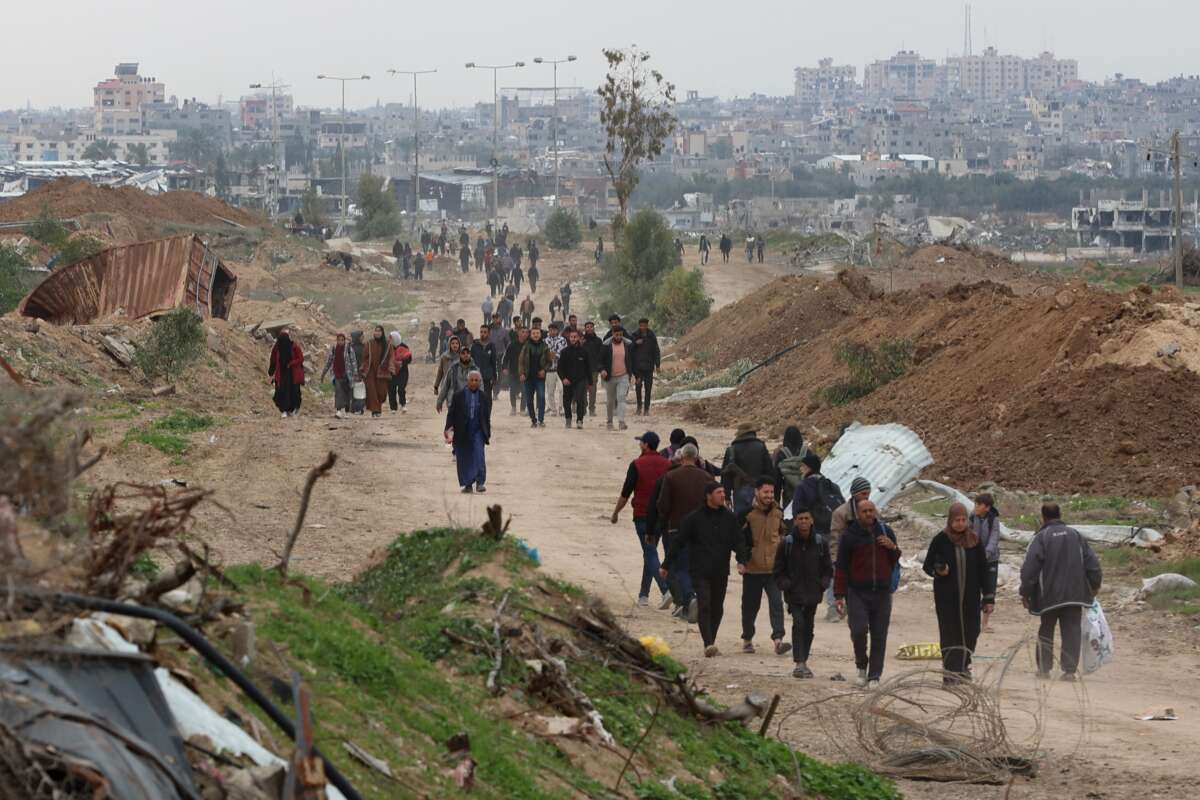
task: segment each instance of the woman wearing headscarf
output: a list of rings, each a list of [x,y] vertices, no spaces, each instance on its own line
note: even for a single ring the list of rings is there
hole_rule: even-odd
[[[301,404],[301,387],[304,383],[303,354],[299,343],[291,341],[289,329],[285,327],[280,330],[271,352],[268,369],[268,374],[272,379],[275,386],[274,401],[281,414],[281,418],[298,415]]]
[[[391,376],[388,387],[388,400],[391,411],[396,413],[398,406],[402,413],[406,413],[406,389],[409,378],[409,365],[413,358],[412,350],[403,343],[401,335],[398,331],[392,331],[388,336],[393,349],[394,372]]]
[[[981,627],[981,612],[990,612],[994,606],[997,572],[994,565],[988,560],[984,545],[970,526],[966,506],[955,502],[949,510],[945,529],[934,537],[929,546],[923,568],[934,580],[934,598],[938,623],[945,681],[970,678],[970,665]]]
[[[438,361],[438,367],[435,379],[434,391],[436,395],[440,393],[442,380],[450,366],[453,362],[458,360],[458,353],[461,348],[461,343],[457,337],[451,336],[449,340],[448,348],[441,356]]]
[[[371,338],[364,347],[364,357],[360,367],[366,388],[366,404],[373,417],[380,417],[382,412],[382,404],[388,393],[388,388],[394,367],[394,355],[392,345],[385,335],[383,327],[376,324]]]

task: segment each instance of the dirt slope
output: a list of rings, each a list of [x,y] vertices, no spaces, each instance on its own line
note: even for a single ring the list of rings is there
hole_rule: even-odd
[[[803,347],[750,377],[738,392],[691,406],[690,417],[705,422],[748,418],[774,431],[795,420],[833,433],[850,421],[905,423],[923,435],[937,462],[930,472],[968,487],[990,479],[1015,488],[1161,495],[1191,481],[1200,462],[1190,437],[1194,412],[1200,412],[1200,375],[1188,368],[1183,357],[1147,356],[1142,332],[1162,325],[1164,318],[1189,319],[1172,311],[1180,307],[1167,293],[1122,295],[1075,286],[1053,295],[1017,296],[1005,285],[985,283],[908,291],[857,305],[855,312]],[[832,407],[817,396],[822,388],[846,378],[845,367],[835,362],[834,347],[843,340],[872,344],[899,337],[914,343],[913,364],[904,376],[857,402]],[[753,297],[726,310],[731,317],[765,317]],[[1125,357],[1142,360],[1132,368],[1114,366]]]

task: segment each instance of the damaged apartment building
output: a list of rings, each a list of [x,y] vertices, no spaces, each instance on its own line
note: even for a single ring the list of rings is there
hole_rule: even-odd
[[[1174,217],[1171,193],[1164,191],[1156,193],[1157,202],[1152,203],[1151,193],[1144,189],[1139,199],[1127,199],[1123,192],[1115,197],[1097,197],[1095,192],[1080,196],[1080,205],[1072,209],[1071,225],[1080,247],[1118,248],[1135,253],[1148,253],[1168,251],[1174,246]],[[1183,203],[1182,224],[1185,238],[1195,239],[1198,197],[1196,192],[1189,203]]]

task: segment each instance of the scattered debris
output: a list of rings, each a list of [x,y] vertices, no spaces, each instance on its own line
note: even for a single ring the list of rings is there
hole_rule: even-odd
[[[395,778],[390,766],[387,762],[372,755],[358,745],[351,741],[344,741],[343,748],[354,758],[370,768],[390,778]]]
[[[1195,588],[1200,584],[1188,577],[1177,573],[1164,573],[1150,578],[1144,579],[1140,593],[1142,597],[1149,597],[1159,593]]]
[[[1142,721],[1176,721],[1178,718],[1175,709],[1169,707],[1164,709],[1151,711],[1135,716],[1135,719]]]

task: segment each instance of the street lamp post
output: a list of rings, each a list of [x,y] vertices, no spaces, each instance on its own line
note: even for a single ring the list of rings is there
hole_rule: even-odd
[[[253,83],[248,86],[252,89],[264,89],[269,88],[271,92],[271,110],[272,132],[271,142],[272,148],[273,173],[268,209],[269,216],[273,221],[278,212],[279,180],[279,161],[277,149],[279,134],[276,98],[276,90],[290,88],[288,85],[276,82],[274,78],[268,86],[261,83]]]
[[[317,79],[334,80],[341,82],[341,92],[342,96],[340,134],[339,139],[341,146],[341,204],[342,234],[346,236],[347,228],[348,197],[347,192],[345,125],[346,127],[345,86],[347,81],[369,80],[370,76],[365,74],[355,77],[343,77],[320,74]]]
[[[504,69],[525,67],[525,62],[517,61],[511,64],[497,65],[485,65],[469,62],[465,65],[467,69],[489,69],[493,71],[494,106],[493,135],[493,153],[491,161],[493,172],[493,192],[494,236],[499,227],[498,212],[498,139],[499,109],[498,98],[498,71]]]
[[[554,204],[556,208],[560,206],[560,189],[559,166],[558,137],[557,124],[558,120],[557,103],[557,66],[561,63],[568,63],[577,60],[576,56],[570,55],[561,59],[545,59],[541,57],[534,57],[533,62],[539,64],[548,63],[553,65],[553,106],[552,129],[555,178]]]
[[[420,75],[436,73],[437,69],[423,70],[403,70],[389,69],[388,73],[394,75],[411,75],[413,80],[413,88],[414,144],[413,200],[413,215],[410,228],[415,228],[417,216],[419,212],[419,115],[417,99],[417,77]]]

